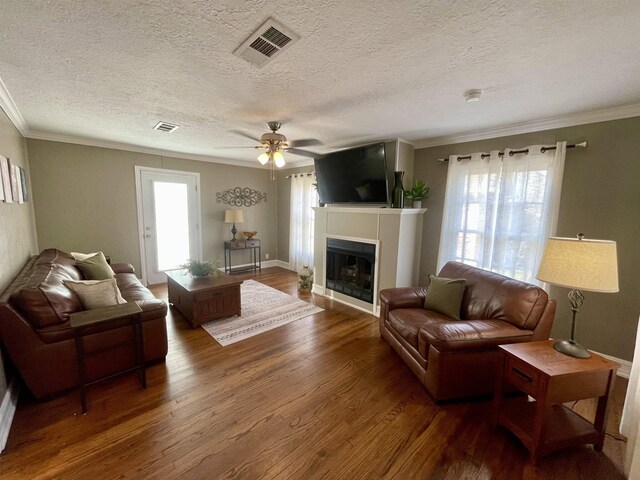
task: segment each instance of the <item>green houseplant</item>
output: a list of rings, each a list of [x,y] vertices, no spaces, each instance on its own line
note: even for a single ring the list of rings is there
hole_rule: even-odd
[[[428,183],[420,179],[415,179],[413,185],[410,189],[405,192],[405,198],[413,201],[413,208],[421,208],[421,204],[422,200],[428,198],[430,189]]]
[[[200,277],[212,275],[212,276],[216,276],[220,275],[220,271],[218,270],[219,262],[217,260],[213,262],[196,260],[194,259],[190,259],[179,267],[186,269],[189,274],[194,277]]]

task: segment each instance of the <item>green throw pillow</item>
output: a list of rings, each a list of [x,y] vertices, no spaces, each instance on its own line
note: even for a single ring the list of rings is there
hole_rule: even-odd
[[[456,320],[460,320],[460,313],[461,305],[465,288],[465,279],[451,279],[429,275],[430,282],[425,301],[425,308],[429,310],[433,310]]]
[[[107,262],[103,252],[98,252],[97,254],[84,260],[76,260],[76,265],[81,271],[86,280],[102,280],[112,278],[115,274]]]

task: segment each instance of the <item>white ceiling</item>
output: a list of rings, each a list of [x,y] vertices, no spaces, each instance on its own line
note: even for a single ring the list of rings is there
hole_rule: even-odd
[[[623,112],[623,116],[640,115],[640,0],[447,1],[291,0],[208,1],[202,0],[71,0],[61,1],[3,0],[0,9],[0,76],[26,124],[27,135],[38,138],[59,138],[82,143],[131,145],[139,149],[160,149],[198,158],[221,157],[237,163],[255,165],[256,150],[221,147],[253,145],[251,141],[230,130],[241,130],[257,138],[266,131],[267,120],[283,121],[282,131],[289,139],[318,138],[326,147],[308,148],[319,152],[395,137],[425,145],[510,126],[542,125],[601,112]],[[260,70],[231,53],[270,16],[301,36],[301,40]],[[485,91],[482,101],[467,105],[462,94],[473,87]],[[160,120],[182,125],[175,133],[165,134],[151,129]],[[289,166],[305,158],[287,155]]]

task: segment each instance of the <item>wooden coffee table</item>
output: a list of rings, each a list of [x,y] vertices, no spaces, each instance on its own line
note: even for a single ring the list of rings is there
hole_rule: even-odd
[[[495,390],[493,424],[505,426],[518,437],[530,452],[530,461],[535,464],[540,457],[558,449],[581,444],[593,444],[596,451],[602,451],[605,434],[607,403],[619,365],[596,354],[587,359],[575,358],[562,354],[553,348],[554,340],[548,340],[498,346],[502,356]],[[598,398],[597,409],[593,423],[576,413],[568,406],[563,404],[586,398]],[[523,392],[536,401],[530,401],[527,396],[516,398],[504,398],[503,393],[510,385]]]
[[[240,285],[244,282],[222,272],[219,276],[194,277],[183,273],[183,270],[165,272],[168,279],[168,293],[169,303],[173,304],[187,319],[193,328],[211,320],[229,316],[241,314],[241,300]]]

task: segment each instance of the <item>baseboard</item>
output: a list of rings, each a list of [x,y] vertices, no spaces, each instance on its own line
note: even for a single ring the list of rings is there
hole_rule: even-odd
[[[632,362],[614,357],[609,355],[591,350],[594,353],[615,362],[621,365],[617,372],[618,376],[628,379],[630,377],[631,369]]]
[[[289,263],[279,260],[267,260],[261,262],[261,268],[280,267],[285,269],[290,270]],[[241,268],[253,268],[253,263],[243,264],[233,265],[232,269]],[[219,267],[218,270],[224,272],[226,268],[222,267]]]
[[[20,387],[19,381],[14,377],[9,386],[0,405],[0,453],[4,450],[7,442],[12,422],[17,406]]]

